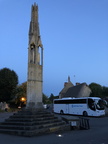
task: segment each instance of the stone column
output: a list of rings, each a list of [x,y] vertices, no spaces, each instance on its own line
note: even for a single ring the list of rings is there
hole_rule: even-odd
[[[31,17],[29,33],[29,37],[28,54],[28,72],[27,89],[27,108],[42,108],[43,104],[42,103],[42,99],[43,77],[43,46],[41,42],[41,39],[39,31],[38,16],[38,7],[36,4],[32,5],[31,16]],[[41,48],[41,52],[40,50]]]

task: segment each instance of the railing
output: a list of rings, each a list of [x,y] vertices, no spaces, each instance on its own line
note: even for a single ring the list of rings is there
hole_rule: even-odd
[[[79,117],[80,121],[80,129],[82,130],[86,130],[90,129],[89,120],[89,119],[81,117]]]

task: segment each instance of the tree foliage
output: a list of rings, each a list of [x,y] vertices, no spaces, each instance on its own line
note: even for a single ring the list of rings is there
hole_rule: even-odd
[[[102,97],[102,86],[96,83],[91,83],[89,86],[92,92],[90,96],[93,97]]]
[[[50,104],[51,102],[48,97],[44,94],[43,95],[43,104]]]
[[[108,87],[103,86],[102,91],[103,98],[104,97],[108,97]]]
[[[55,98],[53,94],[51,93],[50,98],[49,96],[49,100],[51,101],[52,104],[54,99]]]
[[[54,99],[58,99],[60,97],[58,96],[54,96],[51,92],[50,98],[49,96],[49,100],[51,101],[52,104]]]
[[[8,68],[4,68],[0,70],[0,101],[4,101],[7,102],[13,98],[15,94],[16,90],[16,87],[18,83],[18,77],[16,73],[14,72],[16,71],[11,70]]]
[[[27,95],[27,82],[25,82],[20,85],[18,85],[16,90],[17,92],[16,93],[16,97],[15,102],[16,104],[20,104],[21,100],[22,97],[26,99]]]

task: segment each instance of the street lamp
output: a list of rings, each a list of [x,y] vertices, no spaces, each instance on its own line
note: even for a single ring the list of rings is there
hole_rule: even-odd
[[[25,96],[24,98],[23,96],[21,99],[21,102],[25,102],[26,100]]]
[[[21,97],[20,102],[21,100],[21,104],[20,104],[22,108],[26,103],[26,98],[25,97]]]

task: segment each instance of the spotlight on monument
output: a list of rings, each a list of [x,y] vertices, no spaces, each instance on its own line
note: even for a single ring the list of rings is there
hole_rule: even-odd
[[[63,137],[63,135],[62,134],[58,134],[57,137]]]

